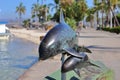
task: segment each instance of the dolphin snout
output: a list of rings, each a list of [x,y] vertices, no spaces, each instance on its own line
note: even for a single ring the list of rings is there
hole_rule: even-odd
[[[72,57],[68,57],[65,61],[62,66],[61,72],[64,73],[68,72],[69,71],[74,70],[77,65],[79,64],[80,60],[79,58],[71,56]]]
[[[50,53],[48,48],[46,46],[46,44],[45,46],[42,42],[39,47],[39,60],[44,60],[49,58],[50,57]]]

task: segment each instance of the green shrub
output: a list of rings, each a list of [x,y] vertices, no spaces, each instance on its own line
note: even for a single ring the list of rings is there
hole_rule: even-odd
[[[111,32],[113,32],[119,34],[120,32],[120,27],[114,27],[116,28],[111,28]]]
[[[106,28],[102,28],[102,30],[106,31],[110,31],[110,28],[108,27],[104,27]]]
[[[109,28],[104,27],[106,28],[102,28],[102,30],[112,32],[118,34],[120,33],[120,26],[117,27]]]

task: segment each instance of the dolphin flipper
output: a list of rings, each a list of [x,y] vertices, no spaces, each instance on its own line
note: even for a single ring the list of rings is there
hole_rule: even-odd
[[[87,48],[83,46],[81,46],[75,45],[74,48],[77,52],[83,52],[92,53],[91,50],[90,50]]]
[[[81,59],[84,59],[85,57],[85,55],[80,55],[77,51],[72,48],[65,48],[64,51],[65,51],[69,54],[73,56],[77,57]]]

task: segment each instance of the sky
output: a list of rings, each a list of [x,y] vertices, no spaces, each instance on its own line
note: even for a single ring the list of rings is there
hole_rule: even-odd
[[[24,18],[30,18],[31,14],[31,8],[33,4],[37,2],[37,0],[0,0],[0,21],[3,20],[13,20],[18,19],[18,14],[16,12],[16,6],[17,6],[21,3],[19,2],[23,2],[23,4],[26,8],[26,12],[25,15],[21,16]],[[43,0],[43,4],[47,4],[52,3],[54,4],[54,0]],[[93,0],[86,0],[89,7],[91,7],[93,3]],[[39,0],[39,4],[42,4],[42,0]],[[53,14],[52,10],[50,13]]]

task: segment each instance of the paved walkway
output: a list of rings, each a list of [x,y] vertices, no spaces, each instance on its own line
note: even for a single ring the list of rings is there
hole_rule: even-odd
[[[120,34],[118,35],[114,33],[112,33],[101,31],[97,31],[92,29],[88,29],[86,30],[82,30],[80,34],[79,43],[81,45],[83,45],[87,47],[91,50],[92,50],[92,53],[94,54],[90,55],[90,58],[97,60],[100,60],[101,61],[107,66],[113,70],[114,70],[115,74],[115,79],[113,80],[120,80],[119,76],[120,68]]]
[[[83,45],[89,48],[93,53],[88,56],[92,59],[99,60],[101,61],[107,66],[113,70],[114,70],[115,74],[115,79],[113,80],[119,80],[120,63],[120,34],[118,35],[117,35],[113,33],[106,32],[93,30],[94,29],[82,29],[82,31],[80,33],[79,41],[79,45]],[[21,76],[18,80],[41,80],[46,76],[50,74],[60,68],[60,60],[58,59],[50,60],[52,59],[44,61],[43,62],[39,62],[34,65]]]

